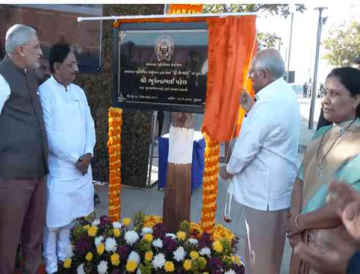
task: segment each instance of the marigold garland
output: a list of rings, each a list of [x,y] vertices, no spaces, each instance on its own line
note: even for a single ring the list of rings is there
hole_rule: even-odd
[[[108,136],[109,138],[107,144],[108,148],[109,160],[109,186],[108,199],[109,197],[108,213],[110,220],[114,222],[120,220],[121,210],[121,145],[121,137],[122,115],[122,109],[110,107],[108,115],[108,121],[109,125]]]
[[[219,142],[211,140],[209,136],[205,135],[206,146],[204,155],[205,167],[203,177],[203,195],[202,208],[201,225],[202,229],[210,234],[213,234],[213,230],[215,225],[215,221],[217,206],[216,202],[218,194],[218,181],[219,163],[219,159],[220,147]]]
[[[203,4],[170,4],[169,7],[168,13],[171,14],[188,14],[201,13],[203,9]]]

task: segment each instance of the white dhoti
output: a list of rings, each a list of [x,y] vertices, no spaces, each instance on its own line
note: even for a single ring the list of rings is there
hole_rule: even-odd
[[[279,274],[280,272],[286,235],[286,227],[287,209],[276,211],[260,211],[245,206],[245,222],[247,234],[245,250],[245,258],[246,274]]]
[[[71,244],[70,239],[70,233],[72,226],[71,224],[58,228],[51,228],[45,227],[44,232],[44,237],[43,256],[45,261],[46,267],[46,273],[50,274],[54,273],[58,271],[58,261],[64,261],[68,255],[68,249]]]

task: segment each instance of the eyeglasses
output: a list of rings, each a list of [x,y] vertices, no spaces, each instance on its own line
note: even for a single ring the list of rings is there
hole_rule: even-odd
[[[255,73],[259,71],[265,72],[267,70],[263,69],[253,69],[249,71],[248,76],[249,78],[250,76],[250,78],[254,76]]]
[[[35,50],[37,50],[41,49],[39,44],[34,45],[26,44],[21,45],[24,47],[30,47]]]

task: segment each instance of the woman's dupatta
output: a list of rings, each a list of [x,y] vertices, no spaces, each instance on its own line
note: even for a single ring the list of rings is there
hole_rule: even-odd
[[[360,191],[360,120],[358,119],[339,137],[341,130],[347,127],[351,122],[341,124],[341,129],[338,125],[333,125],[321,128],[315,135],[313,140],[309,143],[304,157],[303,164],[304,175],[303,186],[302,214],[304,214],[317,210],[325,205],[328,194],[328,185],[331,179],[335,178],[339,180],[343,180],[352,185]],[[306,244],[313,242],[325,251],[328,247],[332,237],[339,237],[352,243],[353,241],[346,231],[344,227],[342,226],[335,228],[306,230],[302,235],[302,242]],[[290,268],[290,274],[313,274],[318,273],[310,267],[310,265],[303,261],[297,256],[292,253]],[[321,172],[318,171],[321,164]],[[325,154],[328,155],[322,159]]]

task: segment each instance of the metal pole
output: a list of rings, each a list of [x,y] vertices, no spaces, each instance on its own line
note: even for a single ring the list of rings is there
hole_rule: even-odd
[[[178,18],[201,18],[216,17],[223,18],[229,16],[257,16],[258,13],[254,12],[240,12],[236,13],[212,13],[190,14],[176,14],[154,15],[147,15],[125,16],[113,16],[91,17],[77,17],[77,21],[79,22],[86,21],[95,21],[102,20],[100,21],[109,20],[123,20],[144,19],[157,19]]]
[[[287,63],[287,82],[289,82],[289,74],[290,64],[291,52],[292,38],[293,28],[294,12],[292,12],[291,15],[291,23],[290,32],[289,47]]]
[[[313,129],[314,118],[315,104],[316,97],[317,79],[318,70],[319,56],[321,38],[322,22],[322,11],[328,8],[324,7],[318,7],[317,10],[319,10],[318,24],[317,41],[316,50],[315,63],[313,79],[313,84],[311,98],[310,112],[309,119],[309,126],[308,124],[309,129]]]

